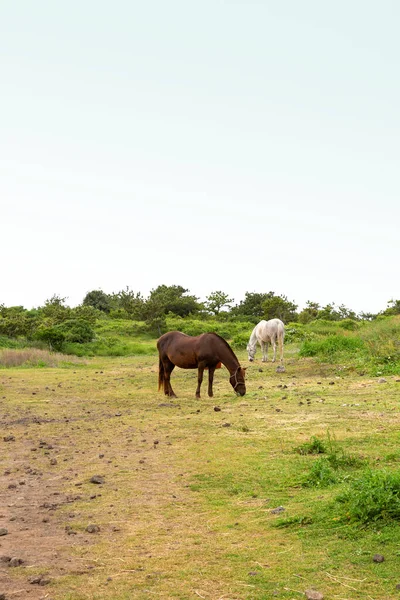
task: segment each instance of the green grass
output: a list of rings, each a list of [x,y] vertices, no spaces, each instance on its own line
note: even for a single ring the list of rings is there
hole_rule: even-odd
[[[42,490],[80,498],[72,504],[61,505],[51,516],[55,526],[59,526],[64,571],[57,570],[46,592],[55,600],[116,600],[154,597],[185,600],[191,598],[257,600],[300,597],[310,586],[320,590],[327,597],[390,599],[396,597],[396,565],[400,557],[398,517],[386,509],[397,495],[399,459],[398,408],[399,383],[391,376],[385,385],[354,372],[341,376],[335,363],[321,363],[310,357],[299,358],[295,345],[286,345],[286,371],[278,374],[273,363],[247,365],[245,352],[238,353],[247,370],[248,395],[240,399],[232,393],[225,368],[215,373],[215,398],[208,399],[204,382],[202,399],[195,400],[196,372],[176,369],[171,379],[178,398],[172,401],[157,392],[157,354],[91,358],[77,369],[48,368],[32,369],[10,368],[0,382],[3,411],[3,435],[14,434],[15,442],[1,445],[0,472],[11,469],[13,478],[19,477],[18,466],[31,464],[42,473]],[[87,523],[97,523],[101,531],[84,542]],[[105,484],[95,490],[89,480],[94,473],[105,475]],[[52,444],[54,450],[30,452],[42,439]],[[379,504],[377,513],[368,512],[367,520],[356,511]],[[374,553],[383,553],[386,560],[379,566],[371,561]],[[22,568],[15,574],[17,590],[26,575]],[[312,473],[318,485],[301,485]],[[64,536],[66,524],[76,530],[76,536]],[[23,492],[29,505],[29,480]],[[366,479],[365,465],[375,476]],[[51,456],[57,457],[57,465],[49,466]],[[358,493],[358,508],[350,504]],[[102,494],[90,500],[93,492]]]

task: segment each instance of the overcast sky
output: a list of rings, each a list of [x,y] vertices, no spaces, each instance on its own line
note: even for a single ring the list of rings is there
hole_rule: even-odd
[[[302,307],[307,301],[343,303],[356,311],[376,312],[385,308],[388,300],[400,297],[399,270],[400,174],[400,4],[394,0],[301,0],[196,0],[123,0],[105,1],[3,0],[0,4],[0,304],[38,306],[55,293],[67,298],[68,305],[78,305],[90,289],[117,292],[127,286],[146,295],[159,284],[181,284],[203,300],[213,290],[223,290],[239,302],[247,291],[282,293]]]

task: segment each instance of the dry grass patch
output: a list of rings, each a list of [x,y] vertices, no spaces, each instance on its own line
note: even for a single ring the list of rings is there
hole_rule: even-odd
[[[0,367],[9,368],[25,366],[23,367],[59,367],[66,363],[75,364],[81,364],[85,361],[74,356],[66,355],[58,353],[54,353],[44,350],[32,348],[30,349],[4,349],[0,350]]]

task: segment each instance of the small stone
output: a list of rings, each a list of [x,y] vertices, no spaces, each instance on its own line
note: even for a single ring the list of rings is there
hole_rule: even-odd
[[[378,381],[378,383],[383,384],[381,383],[385,383],[388,381],[384,378],[380,378]]]
[[[100,527],[94,524],[90,524],[86,527],[86,531],[89,533],[96,533],[100,531]]]
[[[95,475],[91,477],[90,482],[96,484],[103,484],[105,481],[104,477],[99,475]]]
[[[13,557],[8,563],[10,567],[16,567],[20,566],[23,562],[23,560],[19,558],[15,557]]]
[[[51,466],[52,465],[56,465],[57,464],[57,460],[54,458],[53,457],[50,461]]]
[[[6,442],[15,441],[15,436],[13,435],[6,435],[8,436],[4,436],[3,439]]]
[[[275,508],[270,511],[273,514],[278,514],[286,510],[285,509],[283,506],[279,506]]]
[[[9,563],[11,561],[11,557],[10,557],[6,555],[2,555],[1,557],[0,555],[0,562],[7,563]]]
[[[379,554],[375,554],[373,557],[373,562],[377,563],[381,563],[385,560],[383,555]]]
[[[263,372],[263,369],[261,368],[258,369],[259,372]]]
[[[279,365],[278,367],[277,365],[276,371],[277,373],[281,373],[285,372],[285,367],[283,365]]]
[[[305,593],[307,600],[323,600],[324,598],[323,594],[320,592],[313,590],[306,590]]]
[[[223,427],[230,427],[231,425],[232,424],[225,422],[227,423],[223,423],[222,426]]]
[[[8,534],[8,530],[5,528],[0,528],[0,536],[4,536]]]
[[[335,382],[334,381],[330,381],[329,384],[330,385],[335,385]]]
[[[256,576],[260,573],[256,571],[255,571],[251,571],[247,574],[250,576]]]
[[[221,408],[217,406],[214,406],[214,411],[216,412],[220,412],[221,410]]]

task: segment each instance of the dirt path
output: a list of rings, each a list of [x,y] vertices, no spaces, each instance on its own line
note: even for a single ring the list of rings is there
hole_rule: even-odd
[[[54,476],[50,468],[43,467],[43,463],[56,464],[57,459],[51,456],[55,449],[50,441],[45,442],[38,440],[33,444],[21,435],[16,436],[5,433],[0,441],[2,455],[9,455],[8,467],[0,473],[0,529],[5,534],[0,537],[0,593],[8,600],[14,598],[51,599],[46,586],[55,578],[80,567],[70,559],[70,551],[75,542],[73,535],[69,535],[58,513],[58,508],[68,503],[73,511],[74,496],[67,497],[62,491],[60,476]],[[7,431],[7,424],[3,422],[3,432]]]

